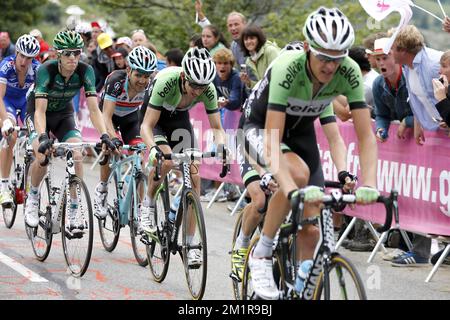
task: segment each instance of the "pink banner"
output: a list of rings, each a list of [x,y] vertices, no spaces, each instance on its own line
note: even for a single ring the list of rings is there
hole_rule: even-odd
[[[383,195],[387,195],[393,188],[399,192],[399,217],[400,227],[405,230],[431,234],[450,235],[450,139],[444,131],[434,132],[425,132],[426,140],[423,146],[416,145],[411,129],[409,139],[399,140],[396,136],[398,125],[392,123],[389,133],[389,139],[383,143],[378,143],[378,163],[377,186]],[[204,151],[212,151],[212,133],[210,129],[208,119],[203,105],[199,104],[191,110],[190,114],[197,140]],[[352,122],[339,122],[340,132],[347,146],[347,158],[349,171],[360,176],[358,144]],[[337,172],[332,161],[327,141],[317,121],[316,126],[317,137],[323,168],[325,180],[337,180]],[[385,223],[384,207],[380,204],[368,206],[357,206],[354,210],[346,209],[346,214],[377,223]],[[219,163],[212,165],[208,164],[201,167],[200,173],[203,178],[224,181],[242,185],[238,166],[234,161],[231,173],[223,180],[218,177],[221,167]],[[231,148],[235,153],[234,131],[227,130],[227,134]]]
[[[199,103],[189,111],[191,122],[193,126],[195,135],[199,145],[200,150],[207,152],[214,150],[213,137],[213,133],[210,127],[208,117],[203,103]],[[221,161],[216,159],[205,159],[202,163],[207,165],[201,165],[200,172],[201,177],[207,179],[217,181],[222,181],[235,184],[243,185],[239,169],[239,164],[238,166],[234,160],[230,167],[230,173],[223,179],[219,177],[219,175],[222,169]],[[233,159],[235,159],[235,149],[236,141],[235,143],[236,129],[226,129],[228,144],[233,154]],[[234,128],[237,128],[239,119],[236,112],[232,112],[226,120],[227,123],[231,128],[233,120],[235,123]]]
[[[434,132],[425,132],[426,140],[423,146],[416,145],[410,129],[410,137],[405,140],[399,140],[396,136],[398,125],[392,123],[389,133],[389,139],[383,143],[378,143],[378,161],[377,188],[386,196],[393,188],[399,192],[399,221],[401,229],[431,234],[450,235],[450,139],[444,131]],[[347,159],[349,171],[360,175],[357,138],[352,123],[339,123],[341,134],[348,148]],[[325,180],[335,180],[337,176],[336,170],[332,162],[327,142],[319,124],[316,123],[317,138],[323,165]],[[347,209],[345,213],[367,220],[380,223],[384,222],[383,206],[378,204],[374,206],[358,206],[355,210]]]

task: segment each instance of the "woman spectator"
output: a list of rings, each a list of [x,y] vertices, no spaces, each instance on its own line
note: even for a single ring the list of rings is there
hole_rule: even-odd
[[[246,70],[241,70],[241,80],[245,83],[247,87],[252,88],[263,76],[267,68],[274,59],[278,56],[280,49],[277,45],[267,40],[267,39],[262,29],[256,25],[248,25],[242,33],[240,41],[241,46],[244,50],[245,56],[249,56],[246,60]]]
[[[211,56],[214,56],[215,52],[219,49],[226,47],[228,47],[228,44],[223,35],[216,26],[212,25],[205,26],[202,32],[202,41],[203,47],[204,47],[209,51]]]
[[[441,65],[440,70],[441,77],[438,79],[433,79],[434,96],[438,102],[436,105],[436,107],[442,117],[445,124],[450,127],[450,96],[448,90],[448,80],[450,77],[450,50],[444,53],[441,57],[440,62]]]

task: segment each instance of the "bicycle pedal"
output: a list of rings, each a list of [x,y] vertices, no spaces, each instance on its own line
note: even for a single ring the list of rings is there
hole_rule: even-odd
[[[151,242],[149,240],[147,235],[146,234],[142,234],[140,240],[142,243],[148,246],[152,245],[151,244]]]
[[[229,277],[234,281],[239,283],[243,281],[237,276],[237,275],[232,272],[229,274]]]

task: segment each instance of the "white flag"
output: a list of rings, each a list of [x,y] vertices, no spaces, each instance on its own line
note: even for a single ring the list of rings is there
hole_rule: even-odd
[[[399,24],[395,32],[387,43],[383,50],[384,54],[388,54],[397,36],[401,29],[407,25],[412,17],[412,11],[410,6],[415,6],[411,0],[359,0],[361,5],[367,13],[369,15],[378,21],[385,19],[388,15],[395,11],[399,12],[401,17]]]
[[[380,21],[386,18],[390,14],[395,11],[399,11],[398,8],[405,7],[414,6],[413,2],[410,0],[359,0],[361,5],[367,13],[369,15],[375,19],[375,20]]]

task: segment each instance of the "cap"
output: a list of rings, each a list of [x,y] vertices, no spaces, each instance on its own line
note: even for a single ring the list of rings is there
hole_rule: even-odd
[[[376,39],[374,43],[374,49],[371,55],[383,55],[385,54],[383,50],[384,48],[387,44],[390,39],[388,38],[379,38],[381,39]]]
[[[95,21],[94,21],[92,22],[91,23],[91,27],[93,28],[97,27],[96,28],[102,29],[99,23]]]
[[[132,44],[132,40],[128,37],[121,37],[117,40],[116,44],[118,45],[120,44],[124,44],[130,47],[131,49],[133,45]]]
[[[125,58],[127,57],[128,53],[128,51],[124,48],[120,48],[120,47],[116,49],[114,54],[110,57],[115,58],[121,56]]]
[[[97,38],[97,42],[99,46],[102,50],[113,45],[113,43],[112,39],[110,35],[106,33],[100,33]]]
[[[42,38],[42,32],[41,34],[40,30],[36,29],[34,29],[28,33],[32,36],[37,38],[38,37]]]

